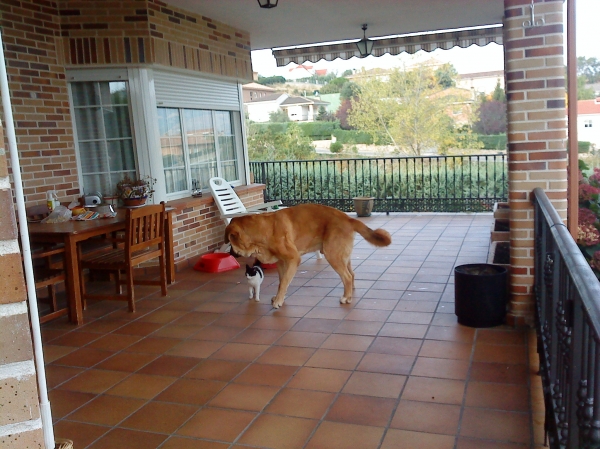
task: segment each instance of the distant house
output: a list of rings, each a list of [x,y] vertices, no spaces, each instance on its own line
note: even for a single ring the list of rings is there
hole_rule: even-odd
[[[285,111],[286,111],[291,121],[304,122],[310,122],[314,121],[318,114],[318,110],[322,106],[326,108],[329,103],[318,99],[303,97],[289,97],[280,104],[280,108]]]
[[[243,99],[243,103],[251,102],[269,95],[276,93],[276,89],[253,82],[242,85]]]
[[[458,74],[456,87],[472,90],[473,94],[481,93],[488,94],[493,92],[498,82],[499,82],[501,87],[504,88],[504,71],[501,70],[497,71],[492,71]]]
[[[244,101],[244,108],[250,120],[257,123],[268,122],[270,119],[270,114],[281,110],[280,105],[283,101],[289,97],[286,93],[273,93],[272,94],[266,95],[252,101]]]
[[[600,96],[592,100],[579,100],[578,103],[577,131],[579,141],[589,141],[598,148],[600,145]]]
[[[283,93],[274,93],[269,95],[264,96],[252,101],[244,102],[244,106],[250,120],[258,123],[267,122],[269,121],[271,113],[279,111],[285,111],[291,121],[306,122],[314,121],[317,116],[319,108],[322,106],[326,108],[330,103],[312,98],[293,96]]]

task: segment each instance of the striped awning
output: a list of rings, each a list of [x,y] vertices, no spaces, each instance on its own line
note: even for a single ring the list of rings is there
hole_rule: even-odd
[[[429,52],[439,48],[448,49],[458,46],[464,48],[474,45],[483,46],[493,42],[499,44],[503,44],[503,29],[501,25],[487,27],[439,32],[413,34],[389,38],[373,39],[374,45],[371,55],[380,56],[387,54],[395,55],[405,52],[412,54],[420,50]],[[355,56],[361,57],[354,41],[334,44],[278,49],[274,49],[273,53],[278,67],[284,66],[290,63],[302,64],[306,61],[316,62],[322,60],[332,61],[339,58],[345,60]]]

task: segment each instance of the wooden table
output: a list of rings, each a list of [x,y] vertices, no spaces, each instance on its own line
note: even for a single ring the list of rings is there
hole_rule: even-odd
[[[116,218],[104,218],[84,221],[72,220],[60,223],[28,223],[30,241],[46,243],[63,243],[65,247],[64,265],[65,275],[65,287],[68,298],[70,309],[69,313],[70,321],[78,325],[83,323],[83,313],[81,293],[81,274],[79,270],[79,254],[77,248],[78,243],[94,237],[120,231],[124,231],[126,227],[126,209],[118,209]],[[170,285],[175,280],[175,271],[173,247],[173,234],[171,214],[174,208],[167,208],[165,228],[165,251],[167,270],[167,281]]]

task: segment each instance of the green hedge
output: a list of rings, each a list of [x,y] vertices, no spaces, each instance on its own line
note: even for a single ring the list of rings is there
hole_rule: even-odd
[[[309,137],[313,140],[326,140],[330,139],[335,130],[339,130],[339,122],[310,122],[298,123],[305,136]],[[281,123],[253,123],[250,125],[260,133],[270,131],[274,133],[285,133],[290,122],[285,122]]]
[[[342,144],[373,144],[373,140],[371,135],[365,132],[350,130],[336,129],[332,135],[336,137],[336,141]]]
[[[486,135],[481,135],[481,134],[477,136],[478,141],[483,143],[483,149],[496,150],[505,150],[507,147],[507,138],[506,134]]]

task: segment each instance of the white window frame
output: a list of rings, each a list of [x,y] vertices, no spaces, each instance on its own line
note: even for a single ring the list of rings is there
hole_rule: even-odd
[[[126,69],[112,68],[108,69],[80,70],[68,70],[67,72],[69,107],[71,116],[74,144],[76,152],[76,161],[80,196],[91,192],[84,192],[83,172],[81,164],[79,141],[75,117],[75,108],[70,84],[76,82],[126,82],[128,87],[129,105],[130,124],[132,131],[132,140],[136,169],[139,173],[139,152],[134,129],[135,124],[133,118],[133,114],[131,102],[133,96],[131,92],[131,87]],[[103,193],[113,193],[111,192],[100,192]]]
[[[191,190],[167,195],[166,190],[158,124],[157,107],[164,107],[180,109],[194,108],[187,105],[167,101],[157,102],[156,97],[154,73],[157,69],[163,74],[174,73],[208,81],[213,80],[220,82],[226,81],[236,87],[238,103],[235,109],[227,108],[219,108],[218,104],[207,105],[197,104],[195,108],[201,109],[232,111],[239,179],[231,185],[245,185],[249,177],[249,164],[247,156],[247,148],[245,124],[242,116],[244,109],[241,83],[236,80],[212,76],[202,76],[186,70],[140,67],[116,68],[93,68],[87,69],[67,69],[67,82],[83,82],[123,81],[128,82],[129,106],[136,167],[139,176],[148,175],[156,179],[153,202],[172,200],[191,196]],[[75,144],[80,194],[83,194],[83,183],[71,90],[69,87],[69,98]],[[221,169],[218,163],[219,174]]]

